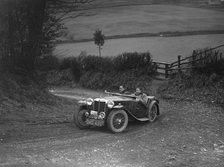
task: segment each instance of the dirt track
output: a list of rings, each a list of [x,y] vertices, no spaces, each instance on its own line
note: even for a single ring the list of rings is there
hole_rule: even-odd
[[[2,141],[0,147],[0,166],[92,166],[132,166],[149,167],[188,166],[209,167],[213,166],[220,167],[224,167],[224,115],[222,109],[218,107],[207,106],[198,102],[176,102],[160,100],[161,115],[155,123],[147,123],[131,122],[125,132],[120,134],[113,134],[105,128],[93,128],[85,130],[81,130],[74,126],[71,122],[58,124],[40,124],[25,126],[23,131],[9,141]]]

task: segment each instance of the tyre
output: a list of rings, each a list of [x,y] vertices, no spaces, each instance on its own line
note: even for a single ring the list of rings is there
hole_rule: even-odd
[[[150,105],[150,106],[148,110],[148,117],[150,122],[154,122],[156,119],[159,112],[158,106],[156,102],[152,102]]]
[[[119,133],[125,130],[128,124],[128,117],[127,113],[123,110],[115,110],[111,111],[107,119],[107,125],[110,130],[114,133]]]
[[[89,127],[89,125],[87,125],[85,121],[86,121],[86,117],[85,114],[87,110],[85,109],[80,109],[79,111],[74,113],[73,116],[73,121],[77,127],[81,128],[79,129],[84,129]]]

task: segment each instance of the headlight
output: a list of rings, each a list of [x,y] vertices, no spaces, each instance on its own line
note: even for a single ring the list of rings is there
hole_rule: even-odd
[[[112,101],[108,101],[107,104],[108,108],[112,108],[114,106],[114,102]]]
[[[88,98],[86,101],[87,105],[92,105],[93,101],[93,99],[92,98]]]
[[[85,112],[85,116],[88,117],[89,116],[89,112],[87,112],[89,111]]]

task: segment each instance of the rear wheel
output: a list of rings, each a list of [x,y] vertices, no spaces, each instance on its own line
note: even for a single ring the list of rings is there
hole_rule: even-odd
[[[77,127],[81,128],[82,129],[88,128],[90,126],[86,124],[86,118],[85,114],[87,110],[85,109],[80,109],[79,111],[74,113],[73,116],[73,121]]]
[[[128,124],[128,117],[127,113],[123,110],[113,110],[115,111],[111,111],[107,119],[107,125],[110,130],[115,133],[119,133],[125,130]]]
[[[148,117],[150,122],[154,122],[158,114],[158,105],[156,103],[152,103],[154,104],[150,105],[148,112]]]

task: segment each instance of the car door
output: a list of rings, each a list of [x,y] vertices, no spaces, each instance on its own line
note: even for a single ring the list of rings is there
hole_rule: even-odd
[[[134,112],[133,110],[133,115],[138,118],[143,118],[147,117],[147,109],[143,103],[138,101],[139,102],[135,101],[134,104],[133,108]]]

